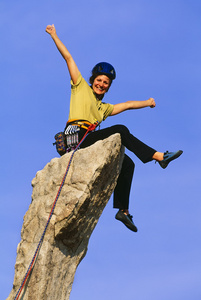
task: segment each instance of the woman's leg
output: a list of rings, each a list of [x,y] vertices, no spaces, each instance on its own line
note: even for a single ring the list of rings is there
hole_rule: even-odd
[[[113,195],[114,203],[113,207],[115,208],[119,208],[119,210],[115,216],[115,218],[123,223],[127,227],[131,230],[135,232],[139,231],[138,230],[134,223],[132,218],[133,218],[129,213],[129,201],[130,191],[132,180],[135,165],[134,164],[132,160],[125,154],[120,174]]]
[[[142,142],[130,133],[126,126],[122,125],[115,125],[110,127],[92,132],[88,135],[84,141],[81,146],[81,148],[84,148],[91,145],[97,141],[100,140],[104,139],[112,135],[112,134],[119,133],[121,136],[122,143],[127,149],[131,151],[144,163],[148,162],[152,160],[154,155],[157,151]],[[82,136],[82,132],[81,130],[81,134]]]
[[[113,207],[128,211],[129,205],[129,198],[133,175],[135,166],[132,160],[125,154],[122,165],[121,171],[117,181],[117,184],[114,191],[113,198]]]

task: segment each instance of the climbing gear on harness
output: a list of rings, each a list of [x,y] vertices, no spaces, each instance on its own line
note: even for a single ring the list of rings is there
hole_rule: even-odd
[[[111,79],[112,80],[114,80],[116,77],[116,73],[114,67],[110,64],[106,62],[101,62],[97,64],[96,64],[92,70],[92,74],[94,75],[98,74],[96,75],[105,75]]]
[[[64,133],[66,138],[66,143],[67,147],[66,152],[70,152],[71,150],[75,149],[75,148],[77,145],[79,141],[79,137],[78,133],[80,130],[80,128],[78,126],[68,125]]]
[[[72,160],[75,153],[79,148],[79,147],[85,139],[88,133],[91,131],[95,130],[98,124],[97,122],[96,124],[92,124],[88,127],[86,132],[83,137],[74,150],[71,155],[67,166],[66,170],[59,188],[55,199],[50,212],[45,228],[43,232],[40,240],[37,247],[33,257],[29,266],[26,273],[21,285],[16,294],[14,300],[18,300],[24,286],[32,270],[42,244],[47,228],[49,224],[55,208],[56,204],[61,192],[63,186],[65,182],[66,177],[68,173]]]
[[[81,128],[85,129],[86,130],[93,124],[85,120],[75,119],[73,120],[69,120],[66,125],[66,127],[64,133],[66,137],[66,143],[67,147],[66,152],[69,152],[75,149],[75,148],[79,142],[79,132]]]
[[[64,133],[65,132],[60,132],[55,135],[55,140],[56,142],[52,144],[55,145],[56,145],[57,152],[62,156],[63,155],[66,153],[67,146],[66,143],[66,137]]]
[[[160,166],[164,169],[166,168],[171,161],[179,157],[183,152],[184,151],[180,150],[176,152],[170,152],[166,151],[164,154],[164,158],[163,160],[158,162]]]
[[[73,119],[75,120],[69,120],[66,124],[66,128],[65,126],[64,132],[60,132],[55,135],[55,143],[52,144],[55,145],[56,145],[57,152],[62,156],[63,155],[67,152],[69,152],[75,149],[79,142],[79,132],[81,128],[88,130],[88,128],[93,124],[85,120],[77,119]]]
[[[124,225],[132,231],[137,232],[138,230],[134,223],[132,219],[133,217],[133,216],[129,214],[127,215],[121,210],[119,210],[115,216],[115,220],[116,219],[124,223]]]

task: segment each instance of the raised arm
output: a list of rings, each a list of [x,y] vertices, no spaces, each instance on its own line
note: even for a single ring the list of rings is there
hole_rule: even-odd
[[[46,32],[51,36],[57,47],[59,51],[65,60],[66,61],[70,76],[74,84],[77,82],[78,77],[79,73],[80,73],[78,68],[71,55],[68,50],[58,37],[56,31],[55,26],[53,25],[48,25],[46,28]]]
[[[129,101],[117,104],[115,104],[112,112],[110,116],[113,116],[127,110],[134,109],[138,109],[146,107],[149,107],[154,108],[156,106],[155,101],[153,98],[149,98],[148,100],[142,101]]]

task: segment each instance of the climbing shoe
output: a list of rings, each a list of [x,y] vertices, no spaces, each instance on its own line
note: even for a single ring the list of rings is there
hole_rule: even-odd
[[[166,168],[171,161],[179,157],[183,152],[184,151],[180,150],[176,152],[170,152],[166,151],[164,154],[164,158],[163,160],[158,162],[160,166],[164,169]]]
[[[115,220],[116,219],[122,222],[126,227],[135,232],[139,231],[138,230],[134,223],[132,219],[134,217],[129,214],[127,215],[121,210],[119,210],[115,216]]]

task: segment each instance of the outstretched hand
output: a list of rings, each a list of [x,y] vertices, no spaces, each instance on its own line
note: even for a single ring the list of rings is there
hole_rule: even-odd
[[[51,35],[57,32],[56,31],[54,24],[50,25],[49,24],[46,28],[46,32],[50,34]]]
[[[154,108],[156,105],[155,100],[153,98],[149,98],[148,100],[149,102],[149,106],[150,108]]]

